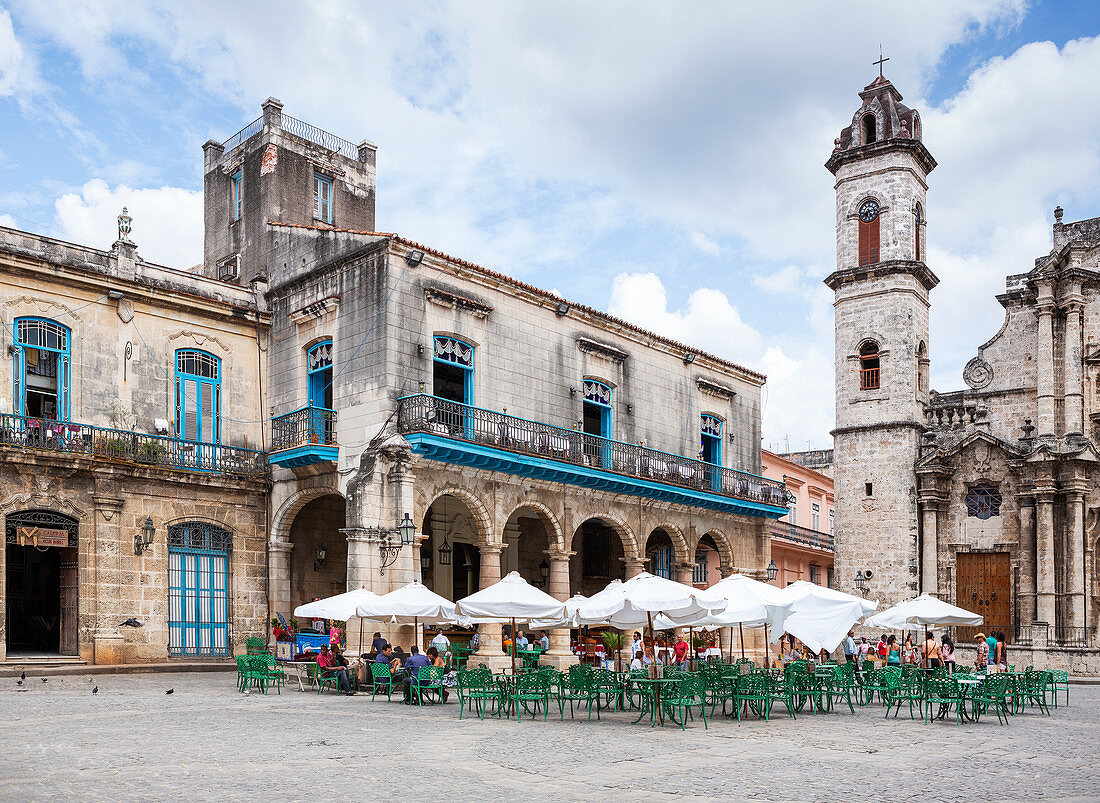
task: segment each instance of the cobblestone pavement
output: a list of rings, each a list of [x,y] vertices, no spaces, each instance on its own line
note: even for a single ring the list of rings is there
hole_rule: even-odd
[[[857,789],[872,790],[874,801],[973,800],[975,788],[993,800],[1100,800],[1100,687],[1073,687],[1071,704],[1046,717],[1037,712],[1019,715],[1002,728],[993,717],[971,725],[910,721],[906,712],[886,722],[879,707],[791,720],[781,713],[769,723],[715,717],[706,731],[698,721],[686,730],[632,725],[633,715],[604,713],[602,721],[526,721],[458,718],[458,704],[420,709],[366,696],[300,693],[292,685],[280,695],[237,694],[232,673],[57,677],[45,685],[30,677],[20,692],[13,679],[0,680],[0,744],[4,766],[0,798],[26,800],[60,796],[83,800],[265,799],[272,800],[365,799],[379,795],[438,800],[649,800],[676,797],[778,801],[853,799]]]

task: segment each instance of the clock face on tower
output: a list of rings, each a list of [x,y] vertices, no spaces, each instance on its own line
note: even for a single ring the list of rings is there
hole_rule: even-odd
[[[879,206],[876,200],[872,199],[868,199],[861,204],[859,211],[859,219],[865,223],[869,223],[877,218],[879,211]]]
[[[869,223],[879,217],[879,202],[873,198],[869,198],[859,205],[859,219],[867,223]]]

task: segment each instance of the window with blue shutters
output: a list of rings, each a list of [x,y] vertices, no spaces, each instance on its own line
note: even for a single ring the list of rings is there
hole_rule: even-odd
[[[243,197],[243,172],[239,169],[230,177],[231,187],[231,199],[232,221],[240,220],[242,215]]]
[[[169,650],[171,655],[224,655],[229,653],[229,559],[232,549],[231,534],[226,530],[204,522],[190,522],[170,526],[168,531],[169,615]]]
[[[206,352],[190,349],[181,349],[176,352],[176,423],[177,437],[200,444],[216,444],[220,442],[220,359]]]
[[[329,224],[333,223],[333,184],[332,179],[320,174],[314,174],[314,215],[315,219]]]
[[[70,414],[70,396],[71,330],[53,320],[38,318],[18,318],[14,323],[13,384],[15,413],[29,417],[68,421]]]

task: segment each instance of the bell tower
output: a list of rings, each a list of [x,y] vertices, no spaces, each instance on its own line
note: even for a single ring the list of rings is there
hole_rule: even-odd
[[[903,105],[901,93],[881,74],[859,93],[862,103],[834,143],[834,149],[825,165],[835,177],[837,268],[824,282],[835,292],[835,396],[834,465],[837,506],[836,537],[836,573],[842,590],[853,592],[856,572],[870,572],[868,597],[888,605],[915,595],[918,589],[919,543],[915,465],[924,426],[923,405],[927,400],[929,376],[928,328],[929,292],[939,281],[925,263],[925,242],[927,177],[937,164],[921,141],[922,129],[918,112]]]

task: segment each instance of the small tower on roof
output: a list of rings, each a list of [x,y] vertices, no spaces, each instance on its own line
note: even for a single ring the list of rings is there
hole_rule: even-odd
[[[835,292],[835,387],[836,427],[834,436],[837,513],[836,536],[836,570],[843,587],[849,590],[856,573],[870,571],[869,596],[885,606],[914,595],[922,585],[914,465],[917,460],[929,387],[929,292],[939,281],[925,263],[925,244],[927,176],[937,164],[921,141],[923,132],[919,114],[902,103],[902,94],[881,74],[859,93],[861,103],[836,141],[826,166],[835,177],[837,268],[824,282]],[[933,567],[932,580],[922,590],[936,592]]]

